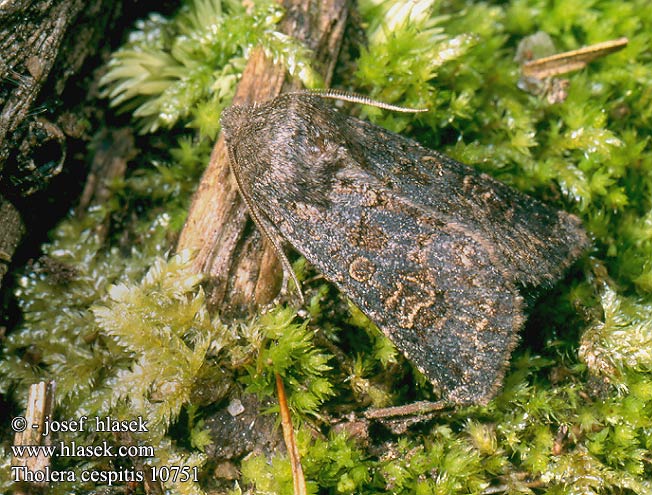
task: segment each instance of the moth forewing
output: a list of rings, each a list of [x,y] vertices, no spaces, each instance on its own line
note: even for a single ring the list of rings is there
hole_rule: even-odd
[[[517,287],[536,287],[558,279],[589,243],[579,221],[468,167],[405,138],[335,110],[324,101],[324,95],[299,93],[282,95],[260,106],[245,108],[246,118],[233,119],[228,112],[222,123],[238,183],[253,216],[271,238],[284,239],[356,303],[448,399],[456,403],[487,402],[498,389],[524,319],[522,299]]]

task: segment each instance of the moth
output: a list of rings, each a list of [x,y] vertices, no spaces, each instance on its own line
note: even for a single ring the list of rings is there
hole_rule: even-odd
[[[233,174],[253,220],[274,246],[286,270],[297,282],[283,249],[286,241],[350,298],[436,387],[443,397],[457,404],[486,403],[498,390],[525,318],[522,290],[552,285],[590,244],[579,218],[551,207],[480,172],[406,138],[338,111],[327,101],[331,97],[390,108],[394,107],[351,94],[305,92],[284,94],[263,104],[229,107],[220,118]]]

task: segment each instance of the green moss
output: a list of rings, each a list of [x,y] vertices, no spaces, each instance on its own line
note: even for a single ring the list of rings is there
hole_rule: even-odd
[[[183,5],[177,15],[170,19],[154,14],[147,19],[138,23],[127,44],[115,53],[108,65],[108,71],[101,81],[105,96],[111,97],[111,105],[132,111],[141,132],[154,132],[161,127],[170,128],[182,120],[189,126],[198,129],[201,135],[214,139],[219,129],[219,113],[232,100],[236,85],[246,63],[246,57],[255,46],[261,46],[269,57],[285,64],[289,71],[311,87],[320,85],[319,75],[309,66],[309,51],[294,40],[274,29],[283,14],[277,3],[266,1],[251,2],[249,11],[242,2],[231,0],[194,0]]]
[[[364,486],[371,481],[370,471],[371,463],[366,461],[364,452],[343,434],[329,436],[327,439],[313,439],[311,433],[304,429],[300,429],[296,437],[302,459],[302,465],[308,481],[308,493],[318,493],[319,489],[329,489],[334,493],[351,494],[360,493]],[[270,464],[263,455],[253,455],[242,462],[243,481],[256,483],[256,489],[263,493],[292,493],[292,482],[290,466],[285,458],[276,455]]]
[[[156,446],[159,465],[202,465],[209,440],[201,420],[234,387],[244,387],[260,396],[274,396],[274,372],[282,375],[298,430],[298,440],[310,493],[393,494],[539,493],[543,494],[652,493],[652,197],[652,156],[649,137],[652,120],[652,8],[648,2],[521,0],[503,2],[363,1],[360,6],[368,38],[353,73],[342,72],[343,86],[385,101],[430,109],[426,114],[394,114],[364,107],[362,116],[414,138],[581,217],[594,240],[593,251],[535,307],[500,394],[487,405],[449,411],[398,436],[372,423],[370,432],[348,436],[332,431],[334,417],[364,422],[364,409],[434,398],[431,388],[367,319],[345,303],[332,287],[312,278],[304,260],[294,264],[309,301],[303,317],[284,305],[244,322],[223,322],[207,314],[198,278],[191,273],[187,254],[169,258],[173,236],[181,228],[191,193],[219,126],[218,113],[228,104],[250,48],[259,42],[278,60],[295,61],[290,70],[314,85],[305,48],[273,31],[281,15],[274,5],[256,1],[248,12],[239,2],[199,0],[185,4],[174,18],[151,17],[140,24],[127,44],[115,55],[103,83],[114,104],[133,112],[135,125],[148,132],[185,128],[169,158],[135,171],[115,187],[111,203],[61,223],[44,247],[46,258],[25,269],[17,293],[24,319],[7,337],[0,365],[1,389],[23,403],[27,385],[41,378],[57,379],[58,414],[65,418],[81,414],[145,415],[154,425],[147,441]],[[520,39],[540,30],[550,35],[559,51],[626,35],[629,46],[569,76],[569,97],[557,105],[518,89],[519,67],[513,59]],[[233,493],[289,493],[292,473],[283,453],[267,458],[258,453],[241,461],[242,478]],[[181,493],[201,493],[205,483],[165,486]],[[177,417],[187,418],[187,426],[167,430]],[[52,493],[89,489],[61,484]],[[9,472],[6,449],[0,472]],[[131,211],[138,211],[142,220],[132,221]],[[109,223],[108,236],[97,234]]]
[[[287,389],[288,403],[290,410],[300,415],[317,414],[324,400],[333,395],[332,386],[326,374],[332,368],[327,364],[329,357],[314,346],[312,339],[313,330],[309,329],[307,320],[301,323],[294,323],[296,314],[293,309],[280,307],[261,316],[259,320],[251,326],[247,333],[256,335],[257,355],[255,361],[247,366],[247,374],[240,379],[246,386],[247,391],[263,396],[275,394],[275,374],[278,373],[282,378]],[[273,411],[279,411],[276,406]]]

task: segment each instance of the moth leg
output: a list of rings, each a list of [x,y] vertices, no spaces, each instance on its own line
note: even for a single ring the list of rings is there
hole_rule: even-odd
[[[263,235],[271,244],[283,268],[284,275],[282,285],[282,290],[287,290],[288,280],[289,276],[292,280],[296,288],[301,304],[305,306],[305,299],[300,284],[289,260],[283,249],[283,239],[273,226],[257,211],[250,208],[250,213],[253,220],[257,227]]]
[[[275,228],[265,217],[251,197],[248,191],[243,185],[241,168],[234,156],[230,146],[228,150],[230,162],[230,167],[236,181],[241,196],[248,208],[250,216],[263,236],[268,239],[282,265],[285,274],[289,275],[292,279],[294,283],[302,305],[305,305],[305,300],[298,280],[289,260],[285,254],[282,247],[283,239],[278,233]],[[283,283],[285,289],[286,277],[284,276]]]
[[[265,234],[272,244],[277,256],[282,265],[284,274],[282,284],[282,291],[284,292],[288,290],[288,279],[290,278],[293,282],[302,305],[305,305],[305,300],[300,283],[288,258],[281,246],[281,242],[279,234],[274,231],[266,231]]]

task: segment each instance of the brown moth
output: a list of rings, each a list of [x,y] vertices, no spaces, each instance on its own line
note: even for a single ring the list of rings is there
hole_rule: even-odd
[[[397,348],[427,376],[446,399],[460,404],[485,403],[497,392],[525,318],[521,290],[553,285],[590,244],[578,218],[553,208],[478,171],[394,133],[342,113],[328,104],[327,97],[377,104],[361,97],[330,92],[319,94],[306,92],[284,94],[263,104],[231,107],[221,117],[233,173],[254,221],[274,245],[289,275],[295,277],[282,248],[285,240],[340,289],[393,341]]]

